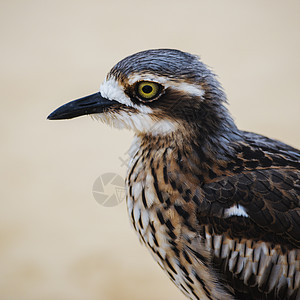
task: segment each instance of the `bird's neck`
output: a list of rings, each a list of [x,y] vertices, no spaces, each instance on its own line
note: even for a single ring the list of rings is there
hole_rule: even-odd
[[[232,144],[241,139],[241,135],[230,114],[225,104],[225,100],[221,98],[220,99],[215,96],[208,100],[199,103],[199,107],[195,108],[192,112],[189,110],[183,110],[180,117],[175,118],[176,126],[176,130],[163,134],[154,134],[151,132],[141,132],[137,134],[144,144],[150,144],[154,151],[164,147],[170,147],[187,153],[187,155],[193,156],[196,153],[188,153],[196,150],[199,153],[201,160],[205,161],[205,159],[226,159],[227,156],[233,154]]]
[[[170,148],[176,151],[180,151],[190,157],[197,156],[201,161],[221,159],[225,159],[233,154],[233,150],[232,146],[236,141],[240,139],[240,133],[236,126],[232,123],[227,126],[211,132],[203,131],[199,127],[190,125],[188,126],[183,126],[176,131],[165,135],[154,135],[147,133],[141,133],[137,134],[137,138],[140,140],[143,147],[150,146],[152,151],[158,151],[165,148]]]
[[[234,144],[235,135],[232,139],[230,135],[226,138],[223,136],[220,140],[216,137],[208,139],[204,139],[200,136],[190,137],[188,138],[181,133],[176,133],[165,136],[140,135],[136,137],[131,149],[131,159],[129,165],[129,175],[132,170],[144,175],[138,178],[147,178],[146,174],[151,173],[151,169],[164,170],[168,175],[173,182],[181,181],[183,185],[185,181],[194,182],[195,187],[203,183],[214,181],[220,176],[226,175],[223,170],[225,169],[227,163],[232,157],[234,150]]]

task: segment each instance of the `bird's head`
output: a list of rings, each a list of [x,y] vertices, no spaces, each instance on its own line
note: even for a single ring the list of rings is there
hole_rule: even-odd
[[[49,115],[48,119],[68,119],[83,115],[89,114],[98,119],[119,128],[128,128],[133,130],[138,134],[143,134],[156,136],[169,135],[179,131],[184,135],[194,132],[200,132],[204,135],[209,135],[235,127],[224,105],[226,97],[214,74],[201,62],[197,56],[177,50],[165,49],[143,51],[129,56],[122,60],[113,67],[102,84],[98,93],[70,102],[60,107]]]

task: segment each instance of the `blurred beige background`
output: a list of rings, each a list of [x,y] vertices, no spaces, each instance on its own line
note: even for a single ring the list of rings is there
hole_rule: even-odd
[[[118,61],[128,55],[141,50],[160,47],[177,48],[197,54],[217,73],[227,93],[231,111],[240,128],[258,132],[284,141],[296,147],[300,147],[299,133],[300,91],[300,37],[300,1],[241,1],[237,0],[215,1],[186,0],[148,1],[73,1],[69,0],[33,1],[0,1],[1,67],[0,74],[1,96],[1,145],[0,274],[0,299],[19,300],[47,300],[176,299],[184,299],[139,242],[129,223],[124,202],[114,208],[106,208],[98,204],[92,196],[92,187],[96,178],[105,172],[114,172],[124,176],[126,171],[120,160],[125,158],[133,136],[130,132],[111,129],[86,117],[68,121],[47,121],[46,117],[55,108],[68,101],[97,91],[107,71]]]

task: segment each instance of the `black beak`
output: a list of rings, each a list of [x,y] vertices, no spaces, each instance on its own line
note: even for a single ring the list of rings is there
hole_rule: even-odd
[[[113,100],[109,100],[101,96],[100,92],[75,100],[61,106],[54,111],[49,115],[47,119],[52,120],[69,119],[84,115],[98,113],[102,113],[105,109],[113,106],[120,103]]]

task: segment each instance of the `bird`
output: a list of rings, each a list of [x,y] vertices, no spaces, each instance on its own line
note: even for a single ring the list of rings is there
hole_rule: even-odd
[[[226,95],[215,73],[196,55],[174,49],[152,49],[139,52],[122,59],[109,71],[98,92],[63,105],[47,116],[49,120],[69,119],[84,115],[89,115],[116,128],[126,128],[134,131],[126,182],[126,202],[130,221],[140,240],[149,250],[155,260],[171,280],[187,298],[209,300],[226,299],[300,299],[300,208],[300,151],[282,142],[254,133],[238,129],[229,112]]]

